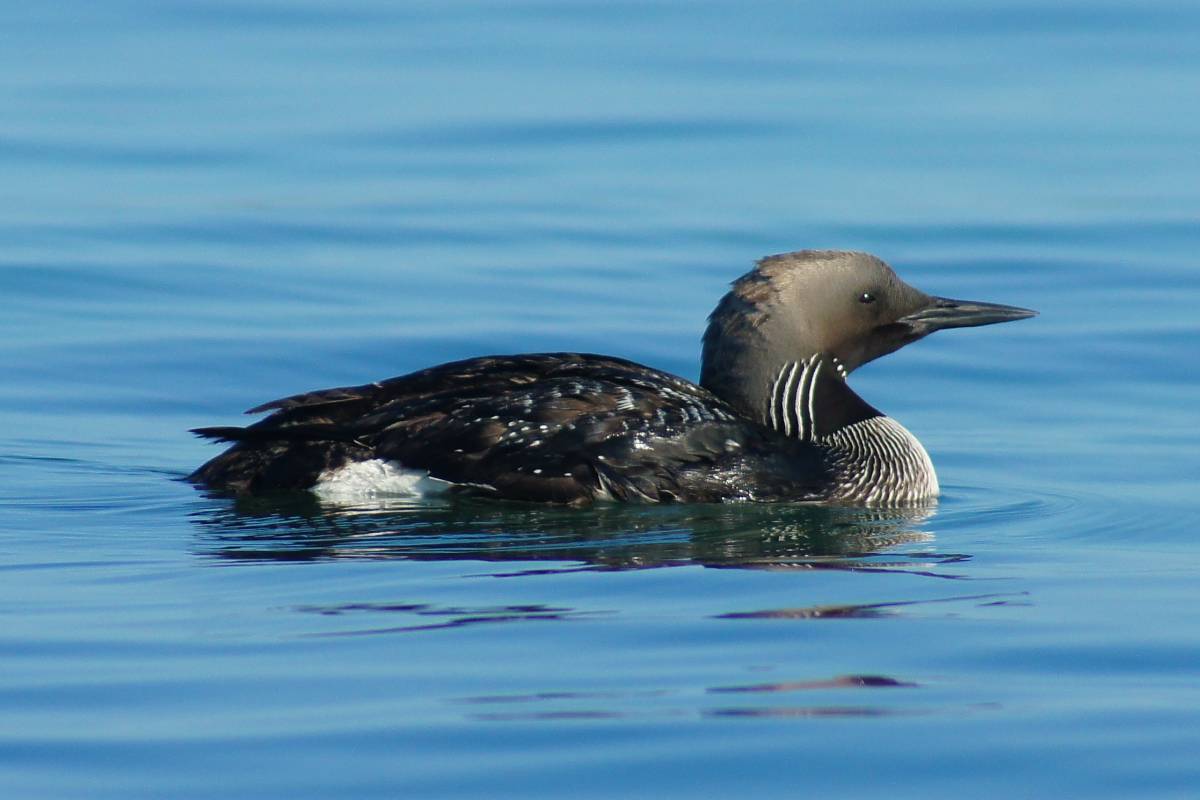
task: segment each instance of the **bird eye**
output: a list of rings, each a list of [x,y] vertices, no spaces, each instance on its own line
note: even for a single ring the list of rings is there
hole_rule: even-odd
[[[874,302],[876,298],[873,293],[868,292],[864,292],[859,296],[859,301],[864,304],[869,304]]]

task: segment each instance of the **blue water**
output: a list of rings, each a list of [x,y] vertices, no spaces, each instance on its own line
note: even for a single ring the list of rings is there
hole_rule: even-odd
[[[1200,6],[1179,2],[655,3],[109,2],[6,5],[0,45],[0,794],[13,798],[922,797],[1194,797],[1200,777],[1200,425]],[[364,382],[479,353],[582,349],[628,357],[695,378],[703,319],[729,282],[761,255],[806,247],[869,249],[929,292],[1038,308],[1037,320],[935,336],[857,372],[854,388],[919,435],[937,464],[946,496],[927,514],[779,507],[528,509],[466,502],[335,511],[306,498],[238,503],[207,497],[177,479],[217,451],[185,433],[190,426],[240,423],[239,410],[300,390]]]

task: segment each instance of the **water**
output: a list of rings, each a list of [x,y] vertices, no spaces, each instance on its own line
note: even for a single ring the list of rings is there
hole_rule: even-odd
[[[1190,3],[852,3],[821,8],[782,3],[229,3],[9,4],[0,38],[0,688],[0,783],[5,797],[682,797],[686,796],[1193,797],[1200,774],[1200,624],[1197,620],[1199,403],[1200,11]],[[189,426],[239,423],[239,410],[296,391],[362,382],[477,353],[577,349],[615,353],[695,378],[702,320],[726,285],[760,255],[806,246],[873,250],[928,292],[1038,308],[1038,320],[938,335],[856,373],[854,387],[920,436],[937,464],[946,496],[930,514],[772,507],[541,509],[462,503],[336,511],[304,497],[236,503],[207,497],[177,479],[216,451],[185,434]]]

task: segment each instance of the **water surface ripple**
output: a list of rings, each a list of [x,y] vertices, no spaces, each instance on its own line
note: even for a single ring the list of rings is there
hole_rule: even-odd
[[[1197,588],[1200,239],[1200,8],[1185,2],[861,3],[820,8],[786,3],[327,2],[66,3],[12,6],[0,50],[0,298],[0,787],[5,798],[465,798],[636,797],[1193,797],[1200,778]],[[244,422],[241,410],[300,390],[361,383],[480,353],[571,350],[611,352],[695,379],[703,320],[727,284],[760,255],[804,247],[870,249],[929,292],[1038,308],[1036,321],[935,336],[852,375],[855,390],[909,427],[930,449],[945,490],[938,505],[911,511],[771,506],[545,508],[464,500],[329,506],[303,495],[234,500],[203,494],[179,479],[215,451],[186,429]]]

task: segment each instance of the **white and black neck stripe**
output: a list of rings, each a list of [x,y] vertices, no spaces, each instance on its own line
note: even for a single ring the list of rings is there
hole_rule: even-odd
[[[810,442],[827,451],[836,477],[832,497],[845,502],[888,503],[920,502],[938,494],[938,483],[932,464],[924,448],[900,423],[883,415],[860,398],[845,381],[846,371],[837,358],[826,354],[816,354],[804,360],[784,363],[774,375],[768,396],[767,425],[784,436]]]
[[[768,397],[767,421],[770,427],[788,437],[792,437],[805,441],[815,441],[822,437],[818,429],[818,413],[823,411],[822,402],[828,395],[828,387],[823,384],[832,380],[844,386],[846,370],[837,357],[824,357],[819,353],[806,359],[783,364],[775,375]]]

